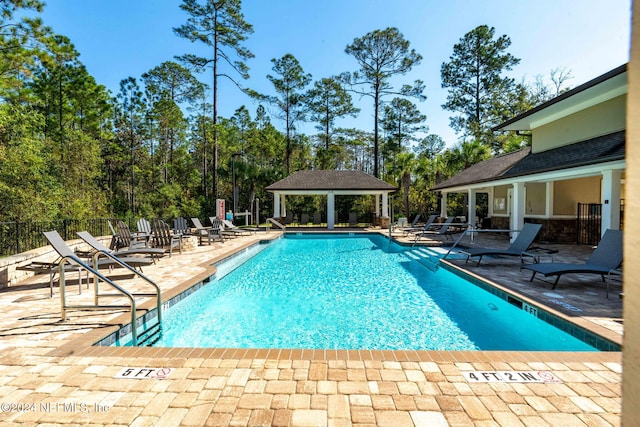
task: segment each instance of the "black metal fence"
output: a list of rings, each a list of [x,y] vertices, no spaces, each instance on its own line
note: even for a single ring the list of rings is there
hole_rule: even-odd
[[[0,222],[0,256],[6,256],[16,254],[47,245],[48,243],[43,235],[43,231],[57,230],[64,240],[72,240],[77,238],[76,231],[89,231],[93,236],[112,235],[108,223],[111,219],[101,218],[99,219],[88,219],[84,220],[68,219],[52,221],[34,222]]]
[[[601,225],[602,205],[595,203],[578,203],[577,208],[577,235],[576,240],[577,244],[597,245],[600,239],[601,233]]]

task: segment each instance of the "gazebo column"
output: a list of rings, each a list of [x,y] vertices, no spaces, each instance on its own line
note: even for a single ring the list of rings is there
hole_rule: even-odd
[[[439,215],[442,218],[447,218],[447,203],[448,193],[443,191],[441,194],[440,212]]]
[[[375,196],[375,214],[377,218],[380,218],[380,194],[376,193]]]
[[[621,170],[607,170],[602,172],[601,197],[602,206],[601,219],[601,236],[608,229],[618,230],[620,222],[620,192]]]
[[[287,216],[286,205],[286,196],[285,194],[281,194],[281,209],[279,217],[283,218]]]
[[[275,218],[279,218],[280,216],[280,197],[281,197],[280,193],[276,192],[274,192],[273,207],[273,217]]]
[[[521,230],[524,224],[525,204],[525,186],[523,182],[517,182],[513,184],[513,193],[511,211],[511,221],[510,228],[516,230]],[[513,242],[519,233],[512,233],[511,238],[511,242]]]
[[[335,197],[333,192],[329,191],[327,195],[327,228],[330,229],[334,229],[335,219]]]

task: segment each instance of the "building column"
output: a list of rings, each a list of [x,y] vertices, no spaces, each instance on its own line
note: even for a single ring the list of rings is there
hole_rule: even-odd
[[[524,224],[525,207],[525,188],[524,183],[520,182],[513,183],[513,193],[511,211],[511,221],[510,228],[514,230],[521,230]],[[517,232],[511,234],[511,242],[514,241],[518,234]]]
[[[375,214],[377,218],[380,218],[380,194],[375,194]]]
[[[545,214],[546,218],[550,218],[553,216],[554,208],[554,181],[550,181],[546,183],[546,191],[545,198],[546,196],[545,210]]]
[[[281,208],[280,217],[282,218],[286,217],[287,213],[286,208],[286,196],[285,194],[281,194]]]
[[[440,211],[439,216],[442,218],[447,218],[447,201],[448,193],[443,191],[442,193],[441,191],[441,198]]]
[[[618,230],[620,223],[620,194],[621,170],[607,170],[602,172],[601,195],[602,210],[601,215],[601,234],[602,236],[607,229],[613,229]]]
[[[274,192],[273,207],[273,218],[279,218],[280,216],[280,197],[281,197],[280,193],[276,192]]]
[[[389,218],[389,212],[388,197],[388,193],[383,193],[382,196],[382,205],[381,216],[384,218]]]
[[[327,195],[327,228],[331,230],[334,229],[335,219],[335,197],[333,192],[329,191]]]
[[[475,227],[476,223],[475,219],[476,217],[476,189],[468,189],[468,213],[467,224]]]

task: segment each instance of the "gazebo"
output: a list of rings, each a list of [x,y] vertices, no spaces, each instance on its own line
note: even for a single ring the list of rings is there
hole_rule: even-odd
[[[331,170],[308,170],[297,172],[267,187],[266,190],[274,194],[273,211],[273,217],[280,218],[286,217],[286,195],[325,195],[327,199],[327,229],[333,229],[335,224],[335,197],[343,195],[370,195],[375,196],[375,215],[380,218],[381,226],[386,227],[389,223],[389,217],[388,194],[396,191],[396,187],[366,173],[359,171]]]

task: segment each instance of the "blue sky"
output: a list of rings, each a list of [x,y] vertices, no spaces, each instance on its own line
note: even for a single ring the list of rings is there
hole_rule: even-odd
[[[547,78],[553,68],[566,68],[575,77],[567,83],[574,87],[627,62],[629,58],[631,0],[317,0],[243,0],[245,20],[254,26],[254,31],[245,44],[256,56],[248,62],[251,76],[244,84],[263,93],[273,94],[273,88],[266,76],[273,73],[271,59],[292,53],[314,80],[357,69],[356,61],[343,50],[356,38],[376,29],[397,27],[424,60],[408,74],[397,80],[398,85],[418,79],[425,81],[427,101],[416,103],[427,118],[430,133],[439,134],[451,147],[459,138],[449,126],[450,112],[441,110],[448,92],[441,88],[440,66],[451,57],[454,44],[479,24],[495,27],[497,36],[508,35],[513,43],[508,51],[522,61],[509,75],[520,80],[533,81],[537,74]],[[184,53],[204,53],[203,46],[178,38],[172,29],[186,22],[187,16],[179,8],[180,0],[48,0],[42,18],[56,32],[69,37],[81,54],[80,58],[92,75],[115,94],[121,80],[130,76],[139,78],[141,74],[164,62]],[[239,106],[246,105],[253,117],[257,105],[238,91],[232,83],[222,80],[219,95],[219,114],[229,118]],[[358,118],[343,119],[337,125],[372,130],[373,122],[370,98],[354,98],[355,104],[362,109]],[[202,81],[210,83],[210,75],[199,75]],[[311,134],[314,129],[310,126],[301,130]],[[274,125],[282,129],[281,124],[274,120]]]

